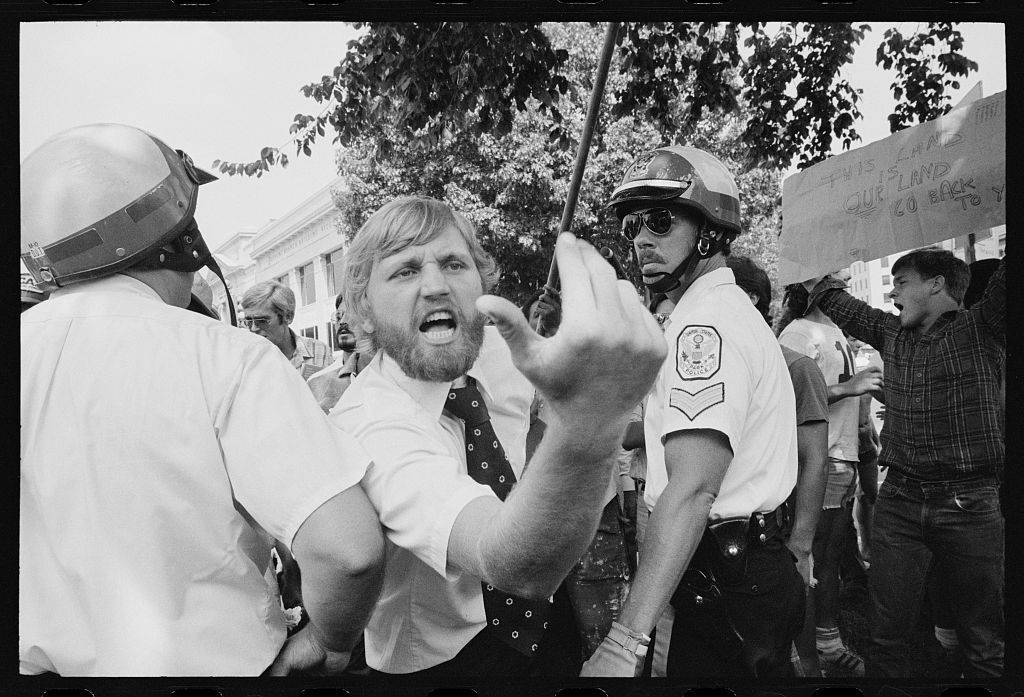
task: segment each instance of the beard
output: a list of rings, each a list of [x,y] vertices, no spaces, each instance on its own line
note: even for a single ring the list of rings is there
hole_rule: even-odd
[[[467,318],[460,308],[450,308],[456,320],[458,333],[455,341],[438,345],[426,343],[422,338],[418,326],[402,325],[374,316],[375,330],[373,335],[378,348],[396,361],[405,374],[414,379],[432,382],[450,382],[463,375],[473,366],[479,354],[483,339],[486,316],[474,310],[472,316]]]

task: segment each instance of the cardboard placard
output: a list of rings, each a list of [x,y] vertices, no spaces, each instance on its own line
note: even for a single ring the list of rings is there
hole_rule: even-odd
[[[884,139],[824,161],[785,179],[783,186],[783,230],[779,240],[779,282],[785,284],[803,281],[850,265],[853,261],[868,261],[1005,224],[1005,135],[1006,91],[966,104],[935,120],[906,129]]]

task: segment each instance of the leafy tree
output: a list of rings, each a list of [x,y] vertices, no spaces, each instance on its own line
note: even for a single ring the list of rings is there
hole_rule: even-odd
[[[396,136],[389,126],[371,129],[394,144],[385,156],[376,145],[377,135],[363,135],[338,152],[338,166],[348,188],[335,194],[345,233],[351,236],[373,210],[397,195],[422,194],[444,199],[468,216],[478,228],[484,246],[495,255],[504,272],[498,292],[519,302],[545,280],[573,167],[574,151],[561,148],[550,132],[547,119],[537,108],[514,112],[511,130],[502,136],[468,130],[445,131],[437,148],[422,149]],[[573,232],[595,244],[610,246],[640,288],[637,268],[629,262],[632,247],[619,235],[617,221],[604,206],[626,167],[637,154],[670,140],[642,116],[613,116],[614,91],[625,83],[623,75],[610,77],[573,222]],[[564,64],[572,86],[561,102],[563,124],[570,133],[580,133],[603,32],[600,27],[576,24],[544,26],[555,48],[565,52]],[[738,177],[744,200],[744,234],[736,247],[763,261],[774,276],[775,260],[774,241],[778,231],[778,173],[755,168]],[[737,172],[743,151],[740,119],[731,116],[719,121],[700,120],[680,130],[679,139],[719,154]]]
[[[896,111],[888,117],[892,133],[918,123],[935,119],[949,111],[952,99],[945,88],[959,89],[960,84],[956,77],[967,77],[970,72],[978,69],[978,64],[959,53],[963,46],[962,35],[949,23],[930,24],[927,32],[919,31],[906,39],[895,27],[886,31],[883,44],[878,47],[876,63],[887,69],[896,67],[897,77],[890,87],[896,102]]]
[[[472,220],[504,271],[500,293],[518,301],[544,281],[569,182],[604,29],[592,24],[377,23],[356,25],[367,31],[349,44],[346,56],[331,73],[301,90],[323,107],[319,114],[297,114],[291,127],[297,153],[306,153],[330,129],[338,146],[338,167],[349,188],[337,194],[345,233],[351,236],[370,212],[397,195],[424,194],[447,200]],[[598,244],[607,244],[625,261],[632,253],[604,205],[626,166],[638,153],[664,143],[686,143],[715,152],[737,176],[743,203],[743,233],[733,246],[765,266],[776,287],[776,238],[781,228],[780,172],[795,160],[804,167],[829,156],[835,138],[847,149],[857,140],[859,90],[840,77],[865,35],[868,25],[795,23],[776,25],[703,23],[626,24],[618,36],[617,60],[609,78],[573,222],[573,232]],[[893,127],[911,117],[932,118],[948,108],[947,87],[959,87],[954,80],[937,78],[936,68],[965,75],[978,66],[961,55],[962,37],[950,24],[933,24],[906,40],[896,31],[888,32],[875,57],[880,65],[898,67],[893,93],[908,100],[890,119]],[[221,172],[259,176],[271,166],[288,164],[286,152],[267,147],[252,163],[214,162]]]
[[[345,57],[331,73],[301,90],[324,108],[318,115],[296,114],[291,127],[296,154],[304,153],[331,128],[336,144],[347,145],[371,132],[378,136],[376,147],[383,155],[399,140],[418,148],[436,148],[448,131],[501,136],[510,132],[514,114],[530,109],[545,117],[548,136],[563,149],[571,149],[574,132],[565,125],[562,99],[574,89],[568,52],[552,45],[550,34],[537,23],[356,23],[365,33],[349,43]],[[861,115],[857,107],[860,91],[840,77],[840,69],[851,60],[868,27],[839,23],[789,23],[769,35],[770,24],[627,23],[619,38],[618,72],[627,79],[615,91],[614,116],[639,115],[668,135],[711,114],[736,113],[743,99],[745,165],[764,163],[786,168],[796,159],[803,167],[828,157],[834,137],[846,148],[859,139],[854,126]],[[892,88],[899,106],[890,119],[893,129],[908,125],[910,117],[934,118],[950,108],[946,89],[978,67],[961,53],[963,42],[960,32],[950,23],[932,23],[908,39],[891,29],[876,51],[877,64],[898,70]],[[215,161],[221,172],[259,176],[271,166],[287,164],[287,155],[278,148],[263,147],[259,158],[247,163]],[[741,37],[750,54],[745,60],[740,49]]]

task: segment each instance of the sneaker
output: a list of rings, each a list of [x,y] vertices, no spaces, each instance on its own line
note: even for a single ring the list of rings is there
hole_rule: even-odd
[[[819,664],[824,675],[829,678],[844,678],[848,677],[859,678],[864,677],[865,671],[863,659],[845,646],[834,652],[818,651]]]

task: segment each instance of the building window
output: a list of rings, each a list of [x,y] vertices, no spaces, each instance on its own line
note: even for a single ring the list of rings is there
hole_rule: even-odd
[[[882,286],[887,287],[891,285],[891,276],[887,274],[883,274],[882,279]]]
[[[887,256],[888,257],[883,257],[881,261],[881,264],[883,268],[888,268],[890,264],[889,263],[889,257]]]
[[[343,254],[340,249],[325,255],[327,278],[328,292],[333,299],[341,291],[342,283],[342,270]]]
[[[307,338],[318,339],[318,326],[311,326],[313,327],[308,327],[301,330],[301,335]]]
[[[298,281],[301,300],[300,304],[304,306],[312,303],[316,301],[313,273],[313,264],[309,263],[297,269]]]

